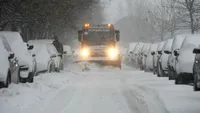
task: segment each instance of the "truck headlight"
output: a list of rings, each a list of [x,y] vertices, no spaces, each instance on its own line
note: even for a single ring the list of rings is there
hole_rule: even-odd
[[[110,48],[108,51],[108,53],[109,57],[113,58],[117,57],[117,53],[118,53],[117,49],[113,48]]]
[[[89,55],[89,50],[86,48],[82,49],[82,52],[81,53],[83,57],[88,57]]]

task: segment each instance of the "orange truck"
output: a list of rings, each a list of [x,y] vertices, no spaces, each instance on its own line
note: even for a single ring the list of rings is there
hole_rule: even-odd
[[[121,68],[121,56],[118,49],[117,44],[119,42],[120,38],[120,34],[119,30],[115,30],[114,25],[112,24],[93,25],[88,24],[84,24],[84,25],[81,30],[78,31],[78,39],[81,45],[79,59],[78,57],[78,61],[94,62],[99,63],[103,63],[103,64],[115,66]]]

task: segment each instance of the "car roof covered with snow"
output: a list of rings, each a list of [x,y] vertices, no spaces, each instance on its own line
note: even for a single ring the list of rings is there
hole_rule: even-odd
[[[52,39],[39,39],[35,40],[29,40],[28,42],[31,44],[41,44],[39,43],[44,44],[52,44],[54,40]]]
[[[57,55],[58,53],[56,49],[52,43],[47,43],[51,41],[47,40],[31,40],[27,42],[29,43],[28,44],[34,45],[34,47],[33,52],[38,53],[36,52],[40,51],[41,48],[44,48],[42,49],[47,48],[47,52],[52,55],[55,54]]]
[[[196,35],[191,35],[186,37],[183,42],[181,46],[181,50],[183,48],[191,48],[198,47],[200,44],[200,34],[194,34]]]
[[[166,40],[162,50],[165,51],[166,50],[171,51],[171,47],[173,42],[173,39],[169,39],[167,40]]]

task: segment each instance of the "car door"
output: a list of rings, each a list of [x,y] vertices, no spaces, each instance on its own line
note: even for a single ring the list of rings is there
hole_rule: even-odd
[[[18,69],[17,62],[18,62],[16,57],[12,58],[14,59],[9,59],[10,64],[10,68],[11,74],[18,73]],[[4,47],[7,51],[7,52],[11,54],[12,52],[13,54],[13,52],[5,37],[0,38],[2,39],[4,46]]]

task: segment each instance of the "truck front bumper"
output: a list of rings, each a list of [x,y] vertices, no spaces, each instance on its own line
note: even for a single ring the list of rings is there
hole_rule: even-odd
[[[87,58],[78,58],[74,60],[77,61],[116,61],[120,60],[119,57],[115,58],[103,57],[89,57]]]

